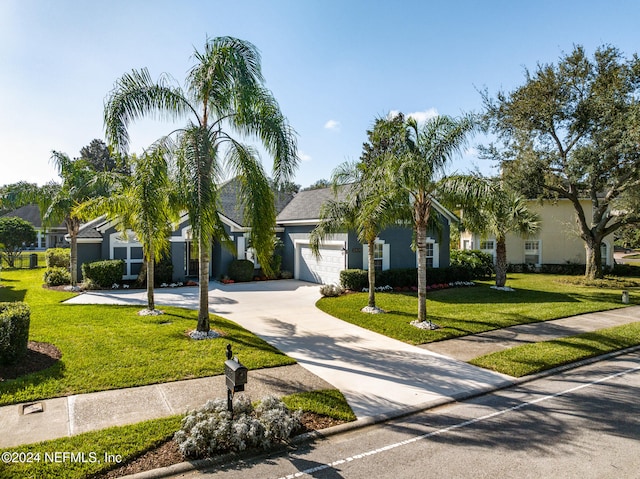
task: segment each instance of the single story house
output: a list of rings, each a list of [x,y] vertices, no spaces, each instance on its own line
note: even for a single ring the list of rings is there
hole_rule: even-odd
[[[321,205],[333,197],[333,191],[328,188],[302,191],[294,195],[276,194],[277,217],[274,232],[283,243],[281,270],[292,272],[293,278],[316,283],[339,283],[340,270],[367,267],[367,246],[360,243],[353,231],[336,234],[322,243],[320,258],[315,258],[311,252],[309,236],[311,232],[319,222]],[[133,234],[123,237],[114,224],[103,217],[82,226],[78,238],[78,264],[105,259],[122,259],[125,263],[125,273],[122,279],[135,279],[143,264],[142,247]],[[219,213],[229,239],[236,245],[233,253],[216,241],[212,247],[209,277],[219,278],[226,274],[229,265],[233,259],[253,259],[252,251],[248,244],[250,227],[244,224],[242,207],[238,200],[239,184],[235,179],[220,185],[221,201]],[[399,226],[383,230],[376,241],[376,268],[381,269],[417,267],[416,253],[412,250],[413,232],[410,227]],[[171,236],[171,257],[173,265],[173,281],[181,281],[198,276],[198,260],[187,215],[185,214]],[[435,268],[449,266],[449,240],[450,224],[458,218],[434,200],[434,209],[442,224],[439,232],[429,232],[428,265]]]
[[[64,236],[67,234],[67,229],[64,223],[54,226],[45,227],[43,225],[39,207],[34,204],[28,204],[3,215],[3,217],[18,217],[30,223],[34,228],[37,234],[36,242],[32,245],[28,245],[29,249],[38,250],[44,250],[49,248],[62,247],[70,247]]]
[[[534,236],[524,238],[516,234],[508,234],[506,240],[507,262],[511,264],[527,264],[538,268],[545,264],[564,264],[569,263],[582,264],[586,263],[585,243],[579,236],[575,210],[569,199],[559,199],[554,201],[548,200],[541,203],[537,200],[528,200],[528,208],[532,211],[538,213],[541,219],[541,227],[539,233]],[[474,249],[481,250],[492,255],[495,261],[496,253],[496,242],[494,237],[486,237],[467,231],[460,234],[460,249]],[[607,266],[613,266],[614,235],[608,235],[602,243],[602,265]],[[585,199],[580,201],[584,209],[588,222],[592,220],[593,213],[590,199]]]

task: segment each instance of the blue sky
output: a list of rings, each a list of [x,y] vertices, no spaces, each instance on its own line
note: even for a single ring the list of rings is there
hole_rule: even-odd
[[[74,157],[94,138],[105,138],[102,119],[104,100],[117,78],[131,69],[147,67],[154,78],[168,72],[182,85],[196,49],[202,49],[207,37],[231,35],[253,42],[261,52],[265,80],[297,133],[301,162],[295,181],[304,187],[322,178],[329,178],[334,167],[346,160],[358,160],[372,121],[391,112],[458,115],[482,108],[478,89],[511,90],[524,82],[524,68],[535,69],[536,64],[553,62],[580,43],[591,54],[598,45],[612,44],[629,57],[639,49],[640,2],[634,1],[416,1],[304,0],[182,1],[134,0],[85,1],[49,0],[0,0],[0,185],[24,180],[41,184],[58,177],[49,160],[53,149]],[[166,124],[146,120],[131,128],[132,152],[138,152],[172,128]],[[487,174],[493,172],[492,165],[477,159],[472,148],[452,166],[457,172],[477,168]],[[271,170],[270,158],[263,158],[267,171]],[[471,146],[484,140],[476,137]]]

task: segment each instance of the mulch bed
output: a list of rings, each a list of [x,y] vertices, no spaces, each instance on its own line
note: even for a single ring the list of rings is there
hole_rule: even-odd
[[[56,346],[48,343],[29,341],[26,356],[19,361],[14,365],[0,365],[0,381],[15,379],[21,376],[40,371],[48,368],[54,365],[63,355]]]
[[[167,467],[187,460],[180,452],[176,443],[171,439],[156,448],[131,461],[103,474],[96,476],[96,479],[112,479],[158,468]],[[305,412],[301,420],[303,427],[300,434],[314,430],[322,429],[344,423],[344,421],[334,419],[329,417],[307,412]]]

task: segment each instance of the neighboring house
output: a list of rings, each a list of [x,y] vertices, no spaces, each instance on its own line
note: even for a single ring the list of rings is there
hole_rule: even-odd
[[[507,262],[511,264],[528,264],[534,267],[539,267],[544,264],[564,264],[568,263],[585,264],[586,260],[585,243],[579,236],[575,210],[571,203],[568,199],[560,199],[556,201],[546,200],[541,204],[538,200],[528,200],[528,206],[530,210],[539,214],[541,219],[541,229],[537,235],[523,238],[515,234],[508,234],[506,240]],[[496,253],[496,242],[494,237],[483,237],[466,231],[461,234],[460,241],[460,248],[481,250],[492,255],[495,261]],[[603,240],[602,249],[602,263],[606,266],[613,266],[613,234]],[[591,201],[586,199],[581,201],[589,223],[592,218]]]
[[[28,245],[30,249],[39,250],[44,250],[48,248],[61,247],[69,247],[69,243],[64,239],[67,233],[67,229],[64,223],[57,226],[49,227],[44,227],[42,223],[39,207],[32,204],[23,206],[2,216],[5,217],[18,217],[32,224],[37,234],[36,242],[32,245]]]
[[[319,222],[321,205],[334,197],[331,188],[320,189],[303,191],[294,196],[279,194],[276,198],[277,217],[274,232],[283,242],[281,269],[290,271],[296,279],[318,283],[339,283],[339,273],[346,268],[367,268],[367,245],[360,244],[354,231],[335,235],[323,242],[320,259],[316,259],[311,253],[309,238],[311,232]],[[123,259],[126,265],[124,279],[135,279],[142,265],[142,247],[133,234],[123,237],[113,223],[100,218],[82,226],[78,238],[78,264],[105,259]],[[219,278],[227,272],[230,262],[234,259],[253,259],[252,251],[248,242],[250,227],[244,224],[242,207],[238,201],[239,185],[237,181],[231,180],[221,185],[220,215],[228,236],[235,245],[234,252],[230,251],[217,242],[213,244],[209,271],[211,278]],[[411,248],[414,233],[410,227],[399,226],[382,230],[376,242],[376,268],[382,270],[393,268],[416,268],[416,254]],[[189,277],[198,278],[198,258],[195,250],[188,218],[185,213],[170,239],[174,281],[183,281]],[[434,200],[434,207],[442,225],[439,232],[429,232],[429,266],[436,268],[449,266],[449,235],[451,222],[457,222],[457,218]]]

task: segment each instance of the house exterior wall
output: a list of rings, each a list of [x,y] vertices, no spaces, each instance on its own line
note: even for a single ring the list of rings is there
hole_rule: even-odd
[[[536,235],[524,238],[514,234],[509,234],[506,239],[507,261],[512,264],[522,264],[526,262],[525,244],[529,241],[538,241],[540,261],[536,264],[563,264],[568,262],[581,264],[585,264],[586,260],[585,243],[579,236],[575,210],[569,200],[561,199],[555,202],[547,201],[541,204],[535,200],[530,200],[527,205],[532,211],[538,213],[541,219],[541,231]],[[462,232],[460,247],[464,248],[468,243],[471,249],[480,249],[481,243],[485,240],[494,240],[494,238],[482,238],[469,232]],[[613,236],[609,235],[605,239],[606,249],[606,265],[613,265]],[[582,199],[581,203],[585,211],[587,222],[592,221],[592,211],[590,201]],[[495,249],[493,253],[495,259]]]
[[[83,242],[79,242],[77,246],[77,277],[80,282],[83,278],[82,273],[82,263],[89,263],[102,260],[104,258],[102,254],[102,243],[100,242],[87,243]]]

